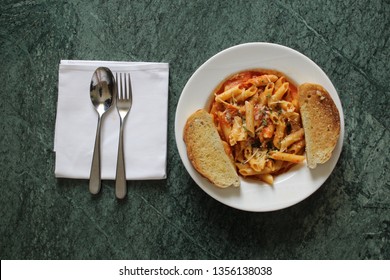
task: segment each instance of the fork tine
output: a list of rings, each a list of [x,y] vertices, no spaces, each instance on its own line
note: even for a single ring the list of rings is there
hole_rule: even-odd
[[[116,75],[116,81],[117,95],[117,100],[119,98],[120,92],[120,87],[119,89],[120,85],[118,73],[114,74]]]
[[[126,99],[127,99],[128,90],[127,85],[127,76],[125,72],[124,77],[124,87],[123,98]]]
[[[132,84],[131,83],[131,79],[130,74],[128,74],[129,82],[129,88],[130,86],[129,95],[129,100],[132,101],[132,92],[131,88]]]
[[[127,73],[126,77],[127,79],[126,84],[129,88],[128,92],[127,90],[126,93],[126,98],[127,100],[131,100],[131,78],[130,73]]]
[[[121,73],[121,99],[124,99],[124,97],[126,93],[126,83],[124,81],[124,75],[125,74]]]
[[[119,77],[118,73],[114,74],[116,75],[116,81],[117,95],[117,99],[119,99],[120,91],[120,86]]]
[[[117,81],[118,95],[118,99],[122,99],[123,97],[123,80],[122,73],[116,73],[117,77]]]

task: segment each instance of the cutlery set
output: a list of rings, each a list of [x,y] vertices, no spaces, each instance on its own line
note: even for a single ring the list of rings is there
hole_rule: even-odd
[[[123,144],[123,125],[132,105],[132,96],[131,79],[129,73],[117,73],[115,78],[110,69],[103,67],[99,67],[95,71],[92,77],[90,87],[90,93],[91,101],[98,114],[98,121],[95,142],[90,174],[89,189],[90,193],[95,194],[99,193],[101,188],[100,153],[100,136],[101,124],[103,116],[115,103],[120,119],[120,126],[118,152],[116,174],[115,194],[118,199],[123,199],[126,195],[127,192]]]

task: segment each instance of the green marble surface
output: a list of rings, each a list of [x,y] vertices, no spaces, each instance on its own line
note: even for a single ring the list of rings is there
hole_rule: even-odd
[[[2,0],[0,7],[0,76],[2,80],[0,122],[0,259],[390,259],[390,185],[389,165],[390,125],[389,95],[390,1],[328,1],[290,1],[286,0],[264,1],[160,1]],[[345,134],[343,151],[334,172],[320,189],[303,202],[284,210],[267,213],[253,213],[232,209],[207,196],[191,179],[180,160],[174,139],[174,118],[176,106],[184,85],[194,71],[211,56],[228,47],[245,42],[273,42],[293,48],[307,55],[327,73],[340,95],[345,115]],[[127,200],[119,202],[114,198],[114,182],[104,181],[101,196],[90,197],[87,180],[55,179],[54,174],[55,155],[53,145],[57,98],[58,67],[60,59],[116,60],[170,62],[168,146],[168,178],[160,181],[128,181],[129,193]]]

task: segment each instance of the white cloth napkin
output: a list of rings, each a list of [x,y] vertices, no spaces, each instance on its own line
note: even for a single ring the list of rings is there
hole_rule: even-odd
[[[96,68],[102,66],[110,68],[112,72],[130,72],[132,84],[133,104],[124,124],[124,147],[126,174],[127,180],[156,179],[166,179],[167,131],[168,93],[169,65],[165,63],[133,62],[87,61],[78,61],[62,60],[59,66],[58,98],[54,145],[54,150],[56,154],[55,167],[55,177],[66,178],[89,179],[96,133],[98,116],[90,100],[89,88],[92,75]],[[119,116],[117,110],[114,106],[103,116],[101,131],[101,179],[115,179],[119,136]]]

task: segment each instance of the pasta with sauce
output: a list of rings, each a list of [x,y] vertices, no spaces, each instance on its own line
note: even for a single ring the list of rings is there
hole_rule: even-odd
[[[209,111],[213,116],[216,127],[238,172],[242,176],[260,180],[272,185],[274,181],[274,176],[285,172],[294,165],[305,160],[303,155],[305,148],[304,131],[302,127],[300,113],[298,106],[298,95],[296,86],[292,83],[281,73],[270,70],[251,70],[237,73],[229,77],[218,86],[214,92],[214,97]]]

